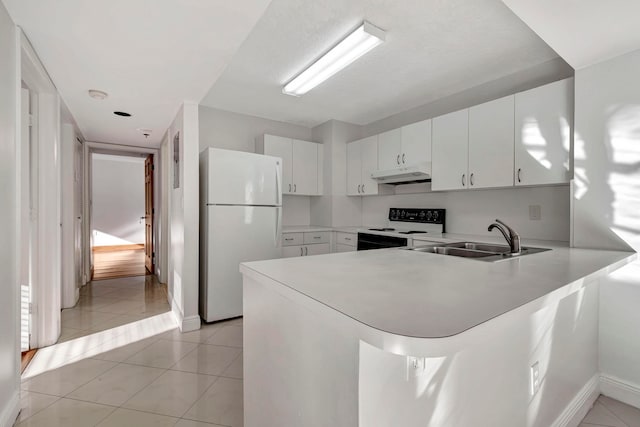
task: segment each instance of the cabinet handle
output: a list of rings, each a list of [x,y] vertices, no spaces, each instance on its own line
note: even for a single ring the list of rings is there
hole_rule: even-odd
[[[347,241],[351,241],[352,239],[348,237],[345,237],[344,240]]]
[[[397,163],[399,166],[400,162],[400,156],[398,153],[397,158]]]
[[[402,156],[402,163],[405,164],[405,153],[403,153]]]
[[[289,185],[289,190],[290,194],[292,190],[292,187],[290,183]]]
[[[308,247],[305,247],[305,256],[309,255],[308,254]]]
[[[465,183],[465,178],[466,174],[462,174],[462,186],[463,186],[467,185]]]
[[[296,183],[295,185],[294,183],[293,188],[294,193],[297,192],[296,187]]]
[[[469,179],[470,177],[470,185],[472,186],[474,185],[473,176],[474,178],[474,173],[471,173]]]
[[[517,181],[520,182],[521,182],[521,168],[519,168],[517,172]]]
[[[321,239],[321,236],[313,236],[314,239]]]
[[[303,251],[303,247],[300,247],[301,254],[299,255],[302,256],[304,255]]]
[[[366,185],[362,184],[362,193],[365,193],[365,186]]]
[[[292,241],[295,239],[291,238],[286,238],[283,240],[288,241]]]
[[[360,193],[361,192],[360,187],[361,189],[361,185],[358,185],[358,193]]]

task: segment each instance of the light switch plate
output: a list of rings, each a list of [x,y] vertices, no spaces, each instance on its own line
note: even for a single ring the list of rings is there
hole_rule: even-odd
[[[541,220],[541,206],[539,205],[529,205],[529,219],[532,220]]]
[[[539,367],[539,362],[536,361],[530,368],[530,393],[532,397],[537,393],[540,388],[541,381]]]

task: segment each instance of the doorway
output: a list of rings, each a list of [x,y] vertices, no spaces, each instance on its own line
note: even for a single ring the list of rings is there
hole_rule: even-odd
[[[91,220],[92,280],[100,280],[153,274],[155,261],[153,224],[155,211],[153,205],[153,154],[93,152],[91,156]]]

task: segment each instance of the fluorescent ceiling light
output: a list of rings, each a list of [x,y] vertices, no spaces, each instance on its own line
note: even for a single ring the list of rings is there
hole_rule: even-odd
[[[363,24],[290,82],[284,86],[283,93],[295,96],[299,96],[304,94],[350,64],[363,55],[382,43],[385,38],[385,32],[366,21]]]

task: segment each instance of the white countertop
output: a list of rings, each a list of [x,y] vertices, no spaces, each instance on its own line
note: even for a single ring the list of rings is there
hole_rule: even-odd
[[[318,226],[306,225],[304,226],[283,226],[282,233],[288,233],[309,232],[329,231],[328,232],[334,231],[334,227]]]
[[[384,249],[242,263],[241,271],[250,270],[273,280],[339,312],[375,329],[401,336],[421,338],[440,338],[455,335],[582,279],[589,280],[606,274],[635,259],[636,253],[568,248],[552,242],[523,241],[524,246],[553,247],[550,251],[494,262],[486,262],[470,259],[398,249]],[[491,237],[479,236],[474,240],[468,237],[448,234],[449,240],[500,241]]]

